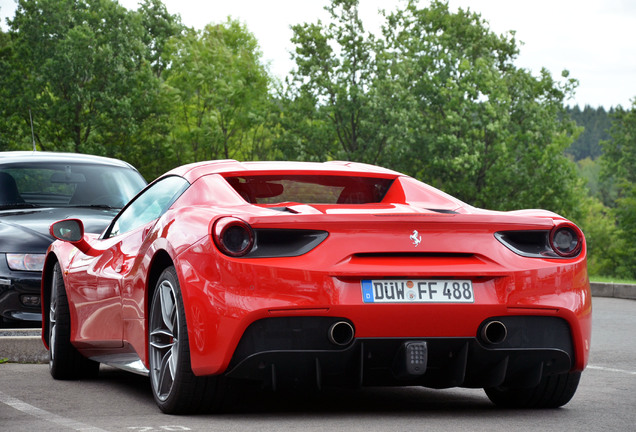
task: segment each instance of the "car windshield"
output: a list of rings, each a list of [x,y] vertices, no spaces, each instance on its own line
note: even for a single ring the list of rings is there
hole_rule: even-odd
[[[49,206],[54,207],[92,207],[121,208],[140,190],[145,186],[145,182],[138,172],[130,168],[110,165],[71,163],[29,163],[0,166],[0,209],[12,208]]]
[[[293,202],[307,204],[360,204],[377,203],[381,201],[393,182],[393,178],[382,178],[332,175],[318,174],[320,175],[264,175],[231,177],[225,178],[235,190],[248,202],[256,204],[274,204],[284,202]]]

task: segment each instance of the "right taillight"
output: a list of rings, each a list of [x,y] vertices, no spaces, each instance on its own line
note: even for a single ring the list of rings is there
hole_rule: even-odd
[[[535,230],[503,231],[495,233],[495,238],[512,251],[521,256],[532,258],[572,258],[578,256],[582,251],[584,240],[583,233],[574,225],[568,222],[559,224],[550,230]]]

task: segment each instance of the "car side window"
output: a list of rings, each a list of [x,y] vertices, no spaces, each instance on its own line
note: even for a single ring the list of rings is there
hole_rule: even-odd
[[[175,176],[169,176],[158,181],[150,186],[139,195],[127,206],[117,216],[105,234],[106,238],[113,237],[130,231],[158,218],[169,209],[169,208],[184,191],[189,187],[189,183],[181,177]]]

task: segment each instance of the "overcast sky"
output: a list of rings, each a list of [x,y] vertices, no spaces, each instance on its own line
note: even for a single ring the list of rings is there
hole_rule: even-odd
[[[570,71],[570,76],[581,81],[573,100],[566,102],[572,104],[609,107],[620,105],[628,109],[636,95],[636,0],[449,0],[451,8],[468,8],[481,14],[494,32],[499,34],[515,29],[517,40],[523,42],[516,65],[538,73],[544,66],[558,78],[564,68]],[[169,12],[180,15],[184,24],[199,29],[209,23],[220,23],[230,16],[244,22],[257,39],[263,52],[263,57],[275,75],[283,78],[293,66],[288,54],[292,50],[290,25],[328,18],[323,8],[330,0],[163,0]],[[367,30],[377,30],[382,21],[377,9],[394,10],[402,0],[360,0],[360,14]],[[4,30],[6,26],[5,18],[14,16],[15,0],[0,0],[0,13]],[[119,0],[120,4],[134,9],[139,0]],[[421,7],[427,4],[427,0],[420,0]]]

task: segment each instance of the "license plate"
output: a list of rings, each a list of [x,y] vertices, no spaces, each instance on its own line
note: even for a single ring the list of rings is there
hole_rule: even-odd
[[[474,303],[474,297],[472,281],[468,280],[420,280],[416,279],[390,280],[361,280],[363,303]]]

